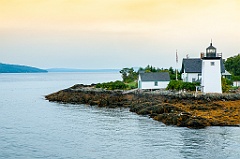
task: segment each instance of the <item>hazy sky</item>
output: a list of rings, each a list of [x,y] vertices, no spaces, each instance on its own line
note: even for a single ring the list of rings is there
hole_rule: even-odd
[[[175,59],[176,48],[178,51],[179,62],[177,68],[181,68],[181,59],[189,53],[189,57],[199,57],[200,52],[205,52],[206,47],[208,47],[211,39],[218,52],[222,52],[224,58],[239,54],[240,52],[240,0],[0,0],[0,62],[7,63],[21,64],[45,68],[59,67],[76,68],[119,68],[137,66],[145,67],[148,64],[161,68],[176,67]]]

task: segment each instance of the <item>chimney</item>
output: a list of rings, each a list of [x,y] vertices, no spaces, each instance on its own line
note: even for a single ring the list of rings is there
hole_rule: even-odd
[[[201,51],[200,56],[201,59],[204,58],[204,53],[202,52]]]

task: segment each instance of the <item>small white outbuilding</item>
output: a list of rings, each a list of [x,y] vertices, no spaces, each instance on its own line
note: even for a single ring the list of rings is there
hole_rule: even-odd
[[[165,89],[168,85],[170,81],[170,76],[168,72],[158,72],[152,73],[152,72],[150,73],[141,73],[139,74],[138,83],[138,88],[141,89]]]

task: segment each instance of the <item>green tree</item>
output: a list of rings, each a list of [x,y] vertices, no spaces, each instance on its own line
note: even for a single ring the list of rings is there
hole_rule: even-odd
[[[168,69],[170,74],[174,74],[175,72],[171,66],[169,69]]]
[[[236,76],[240,76],[240,54],[237,55],[226,59],[228,60],[225,61],[225,66],[226,70],[227,70],[231,73]]]
[[[181,75],[179,71],[175,69],[174,70],[171,66],[169,69],[160,68],[162,69],[154,67],[150,65],[148,65],[144,68],[139,68],[138,72],[141,71],[143,71],[147,73],[152,72],[169,72],[170,78],[172,80],[176,80],[176,70],[177,72],[177,77],[179,81],[181,79]]]
[[[138,79],[138,73],[133,70],[135,69],[131,68],[123,68],[120,72],[122,75],[123,82],[128,83],[135,81]]]
[[[169,72],[170,78],[172,80],[176,80],[176,70],[177,72],[177,79],[180,80],[181,79],[181,75],[179,71],[177,69],[173,69],[171,66],[169,69],[165,69],[160,72]]]

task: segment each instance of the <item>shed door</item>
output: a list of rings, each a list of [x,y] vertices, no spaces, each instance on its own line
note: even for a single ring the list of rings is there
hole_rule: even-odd
[[[142,89],[140,88],[142,88],[141,83],[141,81],[139,81],[138,86],[138,88]]]

